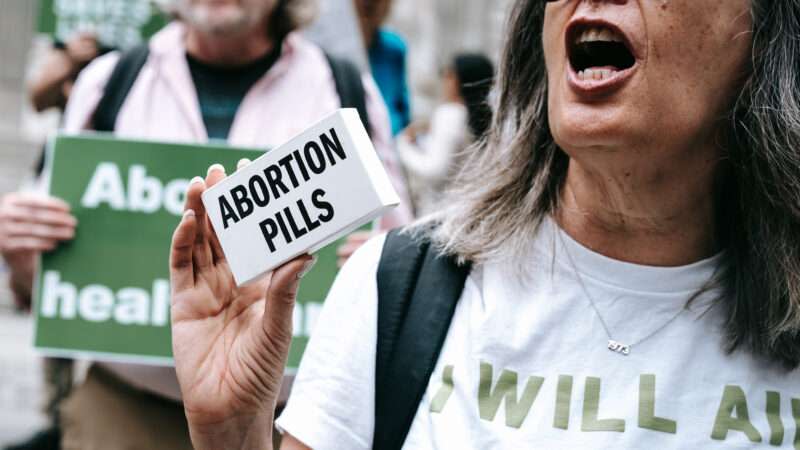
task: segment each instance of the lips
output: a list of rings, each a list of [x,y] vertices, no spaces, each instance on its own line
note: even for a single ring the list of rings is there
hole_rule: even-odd
[[[569,69],[568,78],[570,86],[577,94],[592,96],[607,95],[622,87],[626,81],[632,77],[638,65],[636,54],[630,41],[624,32],[615,25],[605,21],[597,20],[574,20],[569,26],[565,34]]]

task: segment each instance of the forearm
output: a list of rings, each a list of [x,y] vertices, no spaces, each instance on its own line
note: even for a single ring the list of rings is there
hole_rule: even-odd
[[[33,260],[29,261],[22,257],[5,257],[9,271],[9,286],[18,306],[22,308],[29,308],[31,303],[33,279],[34,275]]]
[[[265,413],[259,416],[240,418],[223,423],[206,425],[193,424],[191,419],[189,419],[190,436],[195,450],[216,450],[220,449],[231,450],[273,450],[272,432],[274,415],[270,413]]]
[[[64,102],[63,85],[67,81],[74,77],[76,70],[73,63],[66,54],[59,53],[53,55],[45,64],[36,80],[29,87],[30,99],[37,111],[42,111],[51,107],[56,106]]]

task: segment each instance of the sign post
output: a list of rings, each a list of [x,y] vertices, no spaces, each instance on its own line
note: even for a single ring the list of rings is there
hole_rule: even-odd
[[[212,163],[222,163],[231,174],[240,158],[256,159],[263,152],[210,145],[190,145],[120,140],[102,135],[56,137],[49,148],[48,163],[50,194],[68,202],[78,221],[75,239],[42,256],[34,293],[36,322],[35,347],[46,354],[164,365],[172,364],[169,312],[170,298],[168,261],[171,236],[182,214],[185,192],[192,176],[203,174]],[[296,369],[319,309],[336,274],[336,244],[320,251],[318,265],[304,278],[294,319],[295,338],[287,367]]]

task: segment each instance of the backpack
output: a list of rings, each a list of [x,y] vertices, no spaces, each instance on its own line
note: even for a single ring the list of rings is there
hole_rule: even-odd
[[[432,247],[429,240],[394,230],[387,235],[377,272],[378,302],[375,402],[375,421],[373,450],[398,450],[402,447],[439,356],[459,299],[471,268],[470,263],[459,265],[453,256],[442,256]]]
[[[101,132],[113,132],[118,114],[126,98],[137,78],[149,55],[149,47],[146,42],[124,52],[115,66],[105,87],[104,92],[92,117],[92,129]],[[343,108],[356,108],[369,134],[372,133],[366,106],[366,95],[359,69],[350,61],[324,53],[332,72],[337,92]]]

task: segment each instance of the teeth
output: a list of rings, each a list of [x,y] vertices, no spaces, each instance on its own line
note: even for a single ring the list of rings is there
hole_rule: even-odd
[[[599,41],[608,42],[624,42],[623,37],[619,35],[611,29],[603,27],[592,27],[584,30],[576,39],[576,44],[587,42],[595,42]]]
[[[609,69],[596,69],[590,68],[578,72],[578,78],[582,81],[592,80],[599,81],[603,81],[612,77],[618,73],[618,71]]]

